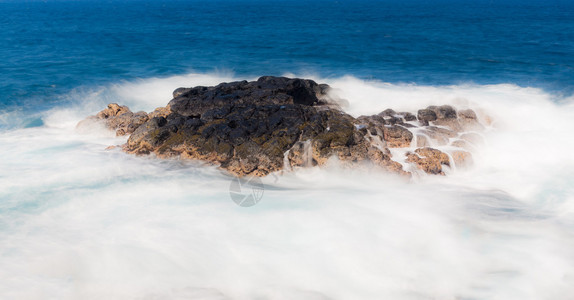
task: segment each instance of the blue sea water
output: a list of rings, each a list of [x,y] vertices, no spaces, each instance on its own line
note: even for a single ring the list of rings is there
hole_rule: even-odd
[[[81,86],[94,86],[141,78],[169,76],[191,72],[231,72],[239,76],[280,75],[286,72],[334,77],[346,75],[395,83],[402,82],[429,85],[445,85],[471,82],[481,84],[506,83],[536,87],[562,95],[571,95],[574,89],[574,4],[570,1],[389,1],[279,0],[273,1],[243,0],[187,1],[135,0],[81,1],[50,0],[46,1],[0,1],[0,108],[16,106],[34,109],[57,105],[59,96]]]
[[[570,300],[574,292],[574,140],[570,138],[574,129],[574,5],[573,1],[339,0],[176,0],[172,1],[150,0],[0,0],[0,299],[431,299]],[[445,168],[446,176],[414,175],[410,182],[367,167],[343,168],[335,160],[322,167],[287,170],[263,178],[262,200],[250,208],[236,206],[230,194],[235,178],[201,162],[132,156],[107,146],[124,144],[127,139],[102,128],[76,129],[76,123],[113,102],[129,105],[136,112],[166,105],[174,88],[256,78],[262,75],[304,76],[332,85],[334,95],[348,101],[343,110],[355,116],[378,113],[387,108],[413,112],[432,104],[474,109],[485,127],[471,151],[474,164],[466,168]],[[405,153],[392,152],[399,162]]]

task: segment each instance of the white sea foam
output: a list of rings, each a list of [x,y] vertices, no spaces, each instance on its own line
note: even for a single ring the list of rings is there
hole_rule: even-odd
[[[118,150],[105,151],[106,146],[126,141],[104,133],[81,134],[74,130],[75,123],[86,115],[93,114],[110,101],[128,105],[134,110],[151,110],[168,102],[172,90],[181,86],[210,85],[236,78],[195,74],[172,78],[143,80],[71,94],[79,105],[44,112],[44,126],[0,132],[0,294],[3,299],[292,299],[567,299],[574,294],[574,160],[570,154],[574,142],[569,137],[574,128],[574,106],[571,99],[556,99],[541,90],[510,85],[433,87],[365,81],[350,77],[316,80],[332,84],[338,95],[350,101],[347,110],[354,115],[377,113],[386,108],[411,111],[429,105],[451,104],[473,108],[494,121],[485,134],[486,143],[475,155],[475,165],[471,170],[451,172],[447,177],[425,177],[409,184],[387,175],[365,170],[339,170],[335,164],[322,169],[312,168],[262,178],[266,188],[261,203],[249,208],[239,207],[231,200],[228,189],[232,178],[212,167],[197,163],[129,156]]]

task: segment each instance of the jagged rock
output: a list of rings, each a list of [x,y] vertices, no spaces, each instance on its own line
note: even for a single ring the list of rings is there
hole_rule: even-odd
[[[166,107],[161,107],[148,114],[142,112],[132,113],[127,107],[112,103],[106,109],[84,121],[102,121],[119,135],[131,134],[127,142],[122,148],[126,152],[140,155],[153,153],[160,158],[176,157],[201,160],[214,163],[233,174],[241,176],[248,175],[262,176],[285,168],[306,167],[326,164],[331,157],[337,157],[342,165],[353,165],[359,162],[370,162],[386,170],[403,175],[407,175],[401,164],[393,160],[389,148],[402,148],[419,147],[413,152],[408,152],[406,161],[431,174],[444,174],[442,166],[450,166],[448,155],[428,146],[433,145],[447,145],[451,139],[459,138],[450,145],[465,149],[478,138],[474,135],[465,133],[460,136],[459,131],[479,123],[474,112],[470,110],[462,110],[458,112],[451,106],[430,106],[417,112],[417,117],[409,112],[398,112],[388,109],[376,115],[355,118],[343,112],[329,97],[329,86],[309,80],[266,76],[252,82],[244,81],[225,83],[210,87],[177,88],[173,93],[173,98]],[[451,153],[456,165],[466,165],[472,160],[469,152],[458,150]],[[417,137],[416,145],[412,145],[414,133]],[[412,122],[418,120],[421,127]]]
[[[444,105],[442,106],[429,106],[428,109],[430,109],[435,112],[437,119],[437,120],[446,119],[457,119],[457,115],[456,111],[452,106],[448,105]]]
[[[168,107],[173,113],[177,113],[183,116],[199,116],[209,111],[211,117],[216,118],[225,114],[230,105],[238,106],[238,107],[256,104],[260,106],[269,105],[302,105],[309,106],[327,103],[319,103],[319,96],[323,95],[326,89],[325,85],[319,85],[312,80],[292,79],[281,77],[264,76],[255,81],[250,82],[246,81],[223,83],[213,87],[205,87],[201,86],[188,89],[177,89],[176,97],[168,103]]]
[[[107,108],[99,112],[96,116],[92,116],[83,121],[78,123],[77,127],[80,128],[94,122],[103,122],[107,128],[116,131],[116,135],[119,136],[130,134],[135,131],[138,127],[146,122],[149,119],[148,114],[142,111],[134,113],[126,106],[121,106],[115,103],[110,103]]]
[[[417,116],[419,123],[423,126],[427,126],[432,122],[433,125],[447,127],[456,132],[475,130],[481,130],[485,128],[480,123],[476,114],[473,110],[469,109],[461,110],[457,112],[452,106],[446,105],[441,106],[430,106],[425,109],[419,110]]]
[[[408,117],[406,114],[408,113],[398,113],[391,109],[387,109],[377,115],[383,118],[383,124],[388,125],[403,124],[407,118],[411,119],[412,114],[411,113]],[[373,117],[375,116],[370,116]]]
[[[262,77],[253,83],[245,81],[226,83],[213,87],[200,87],[176,90],[174,99],[168,104],[169,113],[164,109],[156,109],[150,120],[141,126],[130,136],[124,150],[130,153],[141,154],[154,153],[159,157],[180,156],[184,158],[199,159],[218,163],[223,168],[237,175],[252,175],[261,176],[284,168],[284,153],[289,150],[287,161],[291,166],[312,165],[322,165],[332,156],[336,156],[343,162],[372,161],[384,168],[396,171],[398,165],[391,161],[390,156],[369,143],[364,134],[356,128],[354,118],[335,108],[322,98],[328,86],[315,84],[312,80],[293,79],[278,77]]]
[[[368,147],[368,155],[369,159],[386,170],[403,176],[408,176],[411,174],[403,170],[403,166],[397,162],[392,160],[390,154],[386,153],[389,152],[387,148],[386,151],[382,151],[375,147]]]
[[[141,111],[136,113],[127,112],[112,118],[107,119],[107,124],[109,128],[116,128],[116,135],[120,136],[130,134],[141,125],[146,122],[149,118],[146,112]]]
[[[317,161],[313,159],[313,155],[311,145],[312,147],[310,140],[305,142],[299,142],[295,143],[293,147],[289,151],[288,156],[288,160],[290,164],[290,167],[294,167],[298,166],[301,167],[312,166],[317,165]]]
[[[441,106],[433,106],[427,107],[436,113],[437,119],[433,121],[433,125],[443,126],[447,127],[457,132],[463,130],[462,126],[458,120],[456,110],[452,106],[446,105]]]
[[[158,108],[157,108],[152,112],[148,114],[149,118],[150,119],[156,117],[167,117],[171,112],[169,108],[167,107],[160,107]]]
[[[178,89],[174,90],[172,94],[173,98],[176,98],[191,91],[193,89],[191,88],[186,88],[180,87],[182,88],[176,88]]]
[[[373,118],[377,116],[382,117],[382,121],[377,122],[387,125],[393,125],[398,124],[405,127],[415,127],[415,126],[405,122],[415,121],[418,119],[412,113],[406,112],[396,112],[392,109],[388,109],[376,115],[369,118]]]
[[[422,109],[418,111],[417,116],[418,119],[421,125],[426,126],[430,125],[429,124],[429,122],[434,121],[437,119],[437,116],[435,112],[431,109],[427,108],[428,109]]]
[[[396,125],[391,126],[383,126],[382,130],[384,139],[387,143],[388,147],[395,148],[401,148],[410,147],[411,142],[413,138],[413,134],[409,130],[402,126]]]
[[[414,153],[410,152],[406,154],[407,158],[407,162],[414,163],[419,168],[429,174],[444,175],[442,167],[443,165],[450,166],[450,161],[448,155],[436,149],[428,147],[416,149]]]
[[[392,115],[398,115],[392,110],[389,109],[377,115],[367,116],[360,116],[357,120],[360,125],[365,127],[371,135],[380,137],[385,142],[387,147],[394,148],[410,147],[410,144],[413,138],[413,134],[405,127],[409,126],[403,122],[403,118],[397,118]]]
[[[131,112],[127,106],[121,106],[115,103],[110,103],[112,104],[108,104],[107,108],[99,112],[96,116],[99,119],[108,119],[127,113]]]
[[[417,119],[417,117],[413,114],[409,112],[403,112],[399,114],[402,115],[403,119],[408,122],[412,121],[416,121]]]
[[[387,109],[377,115],[384,116],[393,116],[397,114],[393,109]]]

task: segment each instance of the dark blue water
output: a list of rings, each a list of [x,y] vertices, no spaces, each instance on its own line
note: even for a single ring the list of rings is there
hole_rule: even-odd
[[[559,95],[571,95],[574,91],[574,4],[563,1],[528,2],[494,1],[440,1],[436,2],[410,1],[256,1],[252,0],[230,1],[47,1],[0,1],[0,109],[41,109],[59,104],[63,95],[76,88],[104,85],[124,80],[198,72],[227,71],[239,76],[278,75],[288,72],[299,74],[313,73],[325,77],[348,75],[391,82],[439,85],[473,82],[478,84],[507,83],[538,87]]]

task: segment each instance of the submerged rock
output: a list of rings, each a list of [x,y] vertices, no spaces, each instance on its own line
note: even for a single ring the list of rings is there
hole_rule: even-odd
[[[457,168],[466,168],[472,165],[473,161],[471,153],[466,151],[459,150],[455,150],[450,152],[452,158],[454,163]]]
[[[342,111],[328,96],[329,86],[304,79],[264,76],[253,82],[243,81],[224,83],[210,87],[177,88],[173,93],[174,98],[167,105],[148,114],[143,112],[133,113],[127,108],[113,103],[96,115],[87,119],[102,121],[119,135],[131,134],[123,148],[125,152],[141,155],[154,153],[159,158],[177,157],[202,160],[218,164],[221,168],[240,176],[249,175],[262,176],[284,169],[323,165],[333,156],[346,166],[368,161],[388,171],[404,175],[408,174],[400,163],[394,161],[388,148],[401,148],[410,149],[420,147],[412,152],[406,152],[406,161],[431,174],[444,174],[441,165],[449,165],[449,156],[437,149],[427,147],[436,144],[448,144],[449,139],[459,137],[459,131],[468,124],[474,124],[477,115],[471,110],[457,112],[450,106],[432,106],[418,111],[417,116],[409,112],[396,112],[390,109],[375,115],[355,118]],[[413,144],[414,132],[417,136],[417,142]],[[467,156],[460,154],[461,159]]]

